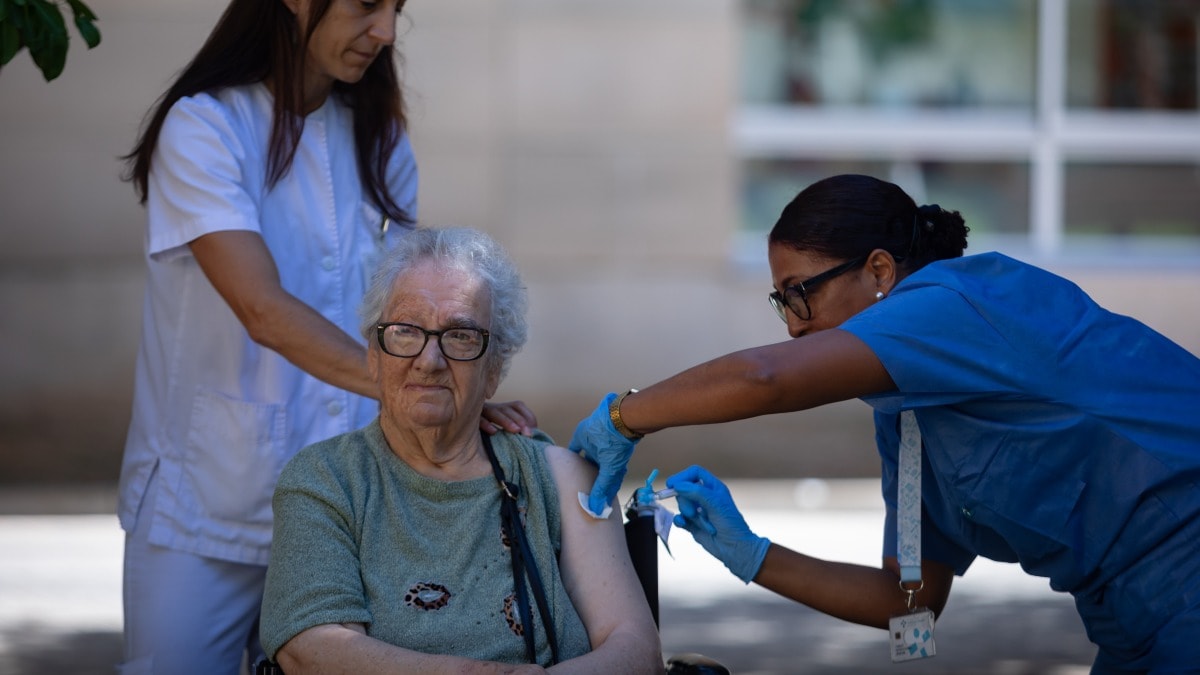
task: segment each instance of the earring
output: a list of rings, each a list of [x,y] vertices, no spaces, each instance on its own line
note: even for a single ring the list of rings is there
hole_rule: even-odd
[[[877,301],[881,301],[884,297],[884,293],[881,291],[877,291],[875,295],[876,302]]]

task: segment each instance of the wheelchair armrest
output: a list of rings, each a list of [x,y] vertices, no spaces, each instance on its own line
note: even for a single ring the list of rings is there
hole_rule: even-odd
[[[667,662],[667,675],[730,675],[730,671],[720,662],[696,653],[684,653],[672,656]]]
[[[263,657],[254,665],[253,669],[254,675],[284,675],[282,668],[277,664],[264,657]]]

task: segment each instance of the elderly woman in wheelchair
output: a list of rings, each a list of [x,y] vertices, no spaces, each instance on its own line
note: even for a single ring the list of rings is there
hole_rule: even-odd
[[[305,448],[283,470],[274,497],[275,534],[263,605],[261,635],[264,650],[290,675],[306,672],[537,672],[541,670],[628,673],[664,671],[657,627],[628,556],[619,518],[594,519],[581,510],[576,495],[589,491],[597,472],[586,460],[538,435],[480,434],[479,419],[484,402],[493,395],[526,336],[525,291],[512,263],[497,244],[479,231],[416,229],[386,256],[368,291],[362,311],[370,370],[380,386],[381,413],[371,425]]]

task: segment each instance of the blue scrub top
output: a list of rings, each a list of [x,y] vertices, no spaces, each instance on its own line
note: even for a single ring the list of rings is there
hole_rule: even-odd
[[[875,410],[877,442],[883,465],[883,493],[888,512],[883,554],[896,555],[895,509],[899,411],[913,408],[923,435],[923,556],[952,566],[960,576],[977,555],[1019,564],[1031,574],[1048,577],[1053,589],[1073,593],[1093,640],[1102,643],[1109,630],[1137,643],[1175,614],[1200,605],[1200,359],[1138,321],[1106,311],[1068,280],[999,254],[989,253],[933,263],[905,278],[889,296],[841,325],[872,348],[897,385],[898,391],[864,398]]]

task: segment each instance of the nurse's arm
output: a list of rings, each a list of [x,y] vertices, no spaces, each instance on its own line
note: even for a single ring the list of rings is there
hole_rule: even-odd
[[[360,395],[378,399],[378,386],[368,374],[365,349],[359,342],[308,305],[284,289],[273,257],[258,233],[245,231],[222,231],[204,235],[192,241],[189,246],[201,269],[255,342],[279,353],[297,367],[325,382]]]
[[[855,335],[839,329],[830,329],[783,342],[735,352],[691,368],[624,398],[621,407],[622,421],[633,431],[647,433],[669,427],[726,422],[768,414],[797,411],[895,389],[894,382],[872,350]]]
[[[899,588],[899,565],[894,557],[885,558],[880,568],[848,563],[829,561],[808,556],[772,543],[754,582],[778,594],[840,619],[868,626],[887,628],[889,619],[906,611],[906,594]],[[916,594],[916,606],[929,608],[939,616],[948,598],[953,580],[953,568],[926,558],[922,563],[923,588]]]

